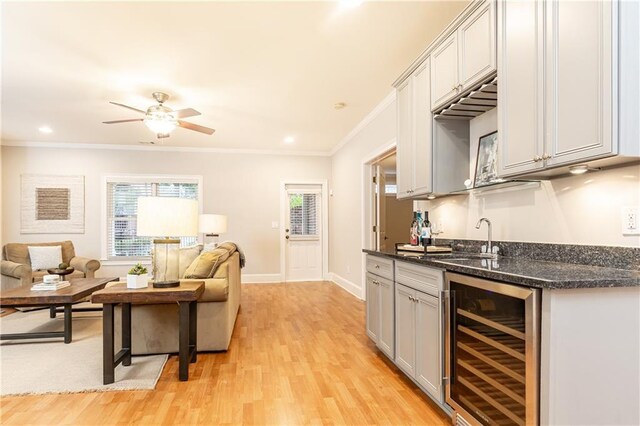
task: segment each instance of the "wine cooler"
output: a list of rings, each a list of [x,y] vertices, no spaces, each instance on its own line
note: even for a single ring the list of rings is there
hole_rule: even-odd
[[[540,290],[495,282],[454,273],[446,273],[445,292],[445,367],[446,401],[455,411],[459,424],[480,425],[537,425],[539,421],[539,352]]]

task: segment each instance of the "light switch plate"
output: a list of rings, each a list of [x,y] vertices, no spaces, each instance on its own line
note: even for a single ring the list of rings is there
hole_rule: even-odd
[[[639,218],[640,220],[640,207],[636,206],[627,206],[622,208],[622,213],[621,218],[622,222],[622,235],[640,235]]]
[[[277,221],[272,221],[271,226],[272,229],[278,229],[279,225]]]

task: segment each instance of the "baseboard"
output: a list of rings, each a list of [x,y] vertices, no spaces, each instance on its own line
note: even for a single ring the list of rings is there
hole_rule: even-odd
[[[244,272],[241,276],[241,281],[243,284],[248,283],[279,283],[283,282],[281,274],[244,274]]]
[[[330,279],[332,281],[342,288],[356,297],[361,300],[364,300],[361,287],[360,287],[348,280],[340,276],[335,273],[329,273]]]

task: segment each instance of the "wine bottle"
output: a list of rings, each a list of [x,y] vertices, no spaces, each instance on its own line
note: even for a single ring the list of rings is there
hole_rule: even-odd
[[[424,211],[424,217],[421,228],[421,235],[420,239],[423,246],[426,247],[432,244],[431,228],[431,224],[428,218],[428,211]]]
[[[410,233],[410,244],[413,245],[418,245],[418,236],[416,230],[417,232],[417,216],[416,212],[413,212],[413,219],[411,224]]]

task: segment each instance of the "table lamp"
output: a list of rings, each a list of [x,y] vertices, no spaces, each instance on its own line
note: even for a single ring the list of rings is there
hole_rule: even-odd
[[[213,214],[201,214],[199,218],[199,232],[204,233],[206,237],[219,237],[219,234],[227,232],[228,226],[228,221],[226,215]]]
[[[198,201],[192,199],[165,197],[138,197],[137,236],[157,237],[153,240],[152,266],[154,279],[153,286],[157,288],[179,287],[179,257],[180,239],[175,237],[197,236],[198,228]]]

